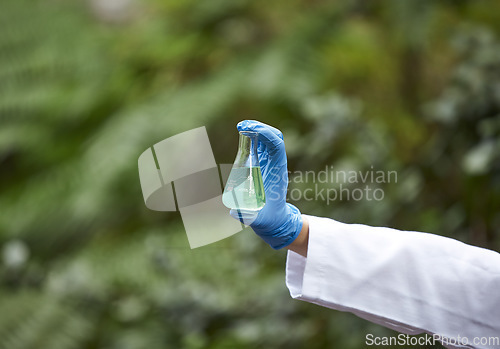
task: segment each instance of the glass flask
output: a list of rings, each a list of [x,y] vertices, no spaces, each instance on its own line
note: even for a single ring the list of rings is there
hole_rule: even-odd
[[[263,208],[265,204],[265,195],[262,176],[257,153],[258,133],[249,131],[239,131],[239,146],[237,155],[226,184],[222,198],[223,203],[227,208],[256,212]]]

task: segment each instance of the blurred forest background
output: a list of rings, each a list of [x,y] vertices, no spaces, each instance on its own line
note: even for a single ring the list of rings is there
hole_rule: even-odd
[[[386,195],[382,201],[294,202],[303,212],[344,221],[430,232],[500,251],[500,1],[360,0],[355,1],[247,0],[109,0],[65,1],[1,0],[0,15],[0,349],[135,348],[364,348],[366,334],[389,335],[395,333],[351,315],[292,300],[284,283],[285,251],[275,252],[248,230],[209,246],[190,251],[179,212],[150,212],[144,205],[138,177],[137,158],[149,145],[194,127],[207,126],[217,163],[232,163],[237,149],[236,122],[247,118],[258,119],[284,131],[290,170],[320,170],[330,165],[343,169],[398,171],[398,183],[380,184]]]

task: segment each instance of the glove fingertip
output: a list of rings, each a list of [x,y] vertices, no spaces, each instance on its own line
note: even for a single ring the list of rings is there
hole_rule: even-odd
[[[237,125],[237,130],[240,131],[253,131],[252,126],[252,120],[241,120]]]

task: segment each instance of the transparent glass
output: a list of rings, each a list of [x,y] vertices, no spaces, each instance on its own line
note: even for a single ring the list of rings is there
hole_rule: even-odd
[[[239,134],[239,146],[237,155],[226,184],[222,198],[223,203],[227,208],[249,211],[258,211],[264,207],[265,203],[265,195],[261,171],[259,164],[257,149],[258,139],[258,133],[246,131],[241,131]]]

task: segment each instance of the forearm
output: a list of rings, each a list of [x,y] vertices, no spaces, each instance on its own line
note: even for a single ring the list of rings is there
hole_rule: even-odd
[[[500,285],[500,255],[495,252],[463,244],[455,240],[436,235],[359,225],[345,224],[328,219],[309,216],[307,226],[309,234],[307,239],[301,238],[288,248],[302,256],[289,252],[287,264],[287,284],[293,297],[335,309],[352,312],[364,318],[399,331],[408,333],[429,332],[455,337],[459,335],[471,339],[476,336],[497,336],[500,331],[500,296],[498,292]]]

